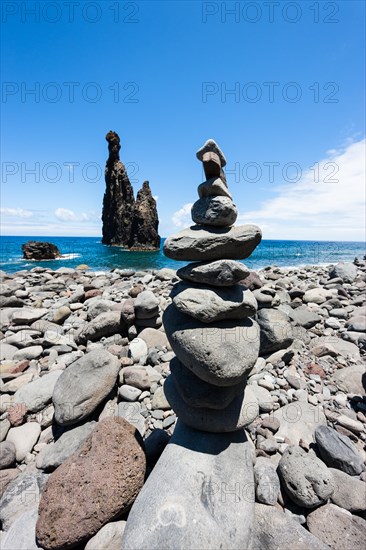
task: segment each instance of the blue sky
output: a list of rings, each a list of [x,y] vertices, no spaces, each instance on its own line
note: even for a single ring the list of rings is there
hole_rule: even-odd
[[[161,236],[165,236],[190,223],[190,206],[197,198],[196,186],[204,179],[195,152],[207,138],[215,138],[227,157],[228,182],[243,222],[259,223],[265,238],[332,240],[362,240],[364,236],[364,187],[365,117],[364,109],[365,5],[363,1],[319,2],[221,2],[179,1],[19,2],[2,0],[2,178],[1,183],[2,233],[9,235],[100,235],[105,161],[107,157],[106,131],[115,129],[121,137],[121,159],[126,165],[136,192],[147,178],[158,203]]]

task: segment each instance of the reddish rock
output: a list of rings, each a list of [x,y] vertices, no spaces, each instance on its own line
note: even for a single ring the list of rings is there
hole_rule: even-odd
[[[98,289],[90,289],[85,292],[85,300],[95,297],[103,295],[102,294],[102,292]]]
[[[20,373],[24,371],[28,368],[29,364],[29,360],[23,360],[17,363],[12,371],[12,373]]]
[[[25,420],[25,417],[27,412],[27,408],[25,404],[26,403],[14,403],[9,407],[8,412],[8,417],[7,417],[11,425],[11,426],[16,427],[22,425]]]
[[[133,359],[128,357],[121,357],[121,366],[124,367],[133,365]]]
[[[36,531],[38,543],[47,550],[67,550],[77,546],[98,532],[102,526],[120,516],[132,505],[143,485],[146,465],[145,456],[139,436],[134,427],[119,416],[102,420],[75,453],[68,458],[50,477],[41,498]]]
[[[325,372],[322,367],[315,363],[311,363],[307,365],[306,365],[304,369],[304,372],[309,375],[312,374],[318,375],[323,379],[325,376]]]

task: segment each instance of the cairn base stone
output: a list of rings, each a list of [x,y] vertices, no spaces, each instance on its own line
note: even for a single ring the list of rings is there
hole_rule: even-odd
[[[254,484],[251,446],[242,430],[231,434],[209,434],[191,429],[178,421],[173,435],[133,506],[130,512],[122,541],[121,550],[189,550],[201,548],[206,550],[250,548],[254,521]]]

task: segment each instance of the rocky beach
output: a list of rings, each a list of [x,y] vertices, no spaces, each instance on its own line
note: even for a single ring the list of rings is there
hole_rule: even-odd
[[[162,315],[172,301],[170,293],[180,277],[171,269],[141,272],[119,269],[95,273],[82,266],[78,269],[60,268],[54,271],[39,267],[13,274],[1,273],[1,493],[0,512],[2,549],[34,549],[36,524],[40,548],[121,549],[122,532],[131,506],[172,435],[177,420],[163,389],[170,372],[170,362],[176,360],[162,325]],[[253,293],[259,309],[254,317],[260,327],[260,354],[247,378],[251,399],[248,407],[258,407],[259,415],[245,427],[254,467],[255,487],[236,487],[235,474],[222,496],[229,512],[240,506],[241,497],[256,499],[252,548],[361,548],[366,535],[365,446],[366,433],[365,370],[366,325],[365,307],[366,265],[362,261],[328,266],[311,266],[282,269],[272,266],[258,272],[248,272],[243,282]]]

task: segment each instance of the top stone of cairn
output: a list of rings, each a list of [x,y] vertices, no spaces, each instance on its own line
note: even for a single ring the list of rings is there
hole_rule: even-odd
[[[222,168],[226,165],[226,159],[223,153],[220,148],[217,144],[213,139],[208,139],[204,144],[197,152],[196,155],[198,160],[202,161],[205,153],[211,152],[215,153],[219,156]]]

